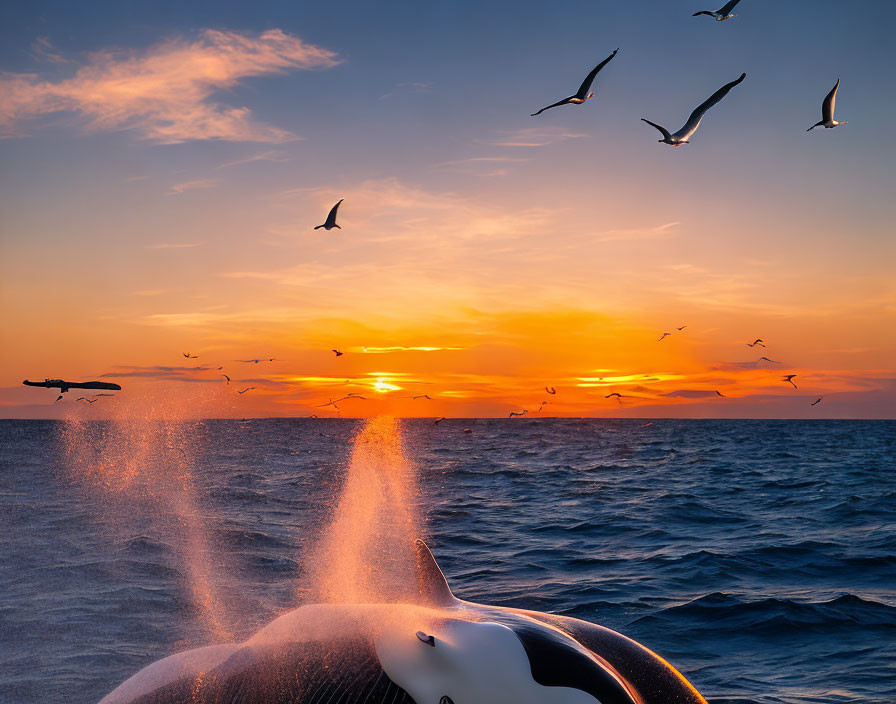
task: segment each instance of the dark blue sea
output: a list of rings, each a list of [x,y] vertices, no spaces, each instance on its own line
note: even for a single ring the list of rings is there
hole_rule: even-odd
[[[829,703],[893,704],[896,700],[896,421],[657,421],[545,420],[402,420],[404,452],[420,471],[418,507],[429,542],[457,595],[468,600],[572,615],[620,630],[666,657],[714,704]],[[199,553],[203,584],[221,596],[221,619],[240,638],[297,603],[306,552],[323,525],[348,463],[359,422],[347,420],[188,421],[166,429],[35,421],[0,421],[0,702],[95,702],[138,669],[169,653],[209,642],[210,627],[190,587]],[[128,485],[90,468],[114,452]],[[159,473],[151,483],[140,478],[165,463],[191,471]]]

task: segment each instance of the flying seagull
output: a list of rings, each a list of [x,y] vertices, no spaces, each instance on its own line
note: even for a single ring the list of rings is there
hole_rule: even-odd
[[[747,75],[743,73],[738,79],[726,84],[692,112],[684,126],[675,133],[671,133],[660,125],[642,118],[643,121],[660,131],[663,137],[659,142],[668,144],[676,147],[689,143],[689,139],[697,130],[706,112],[723,99],[732,88],[742,82]]]
[[[618,47],[609,57],[597,65],[587,76],[575,94],[539,110],[530,116],[536,116],[547,110],[566,104],[574,104],[579,105],[594,97],[594,93],[590,92],[591,86],[597,74],[609,61],[613,59],[618,51]]]
[[[556,391],[554,387],[547,387],[546,385],[545,389],[546,393],[547,393],[551,395],[555,395]]]
[[[620,399],[624,397],[626,397],[616,391],[605,396],[606,400],[612,397],[617,397],[617,399]]]
[[[667,337],[667,336],[671,336],[671,333],[669,332],[664,332],[661,337],[657,340],[658,342],[661,341]]]
[[[257,364],[261,362],[265,362],[266,361],[271,362],[276,360],[276,358],[269,358],[265,359],[261,358],[254,359],[250,359],[236,360],[244,363],[252,363]]]
[[[814,406],[820,403],[823,399],[823,397],[819,397],[818,399],[810,404],[810,406]]]
[[[528,409],[524,409],[523,411],[519,412],[515,412],[511,411],[508,416],[508,418],[511,418],[515,416],[522,416],[528,413]]]
[[[78,401],[84,401],[90,404],[96,403],[98,399],[94,398],[90,399],[86,397],[81,397],[75,400]]]
[[[775,364],[781,364],[781,362],[780,361],[772,360],[766,356],[762,356],[758,361],[764,361]]]
[[[184,357],[190,359],[194,359],[198,358],[198,355],[191,355],[191,354],[187,352],[183,352],[185,353],[182,353]]]
[[[796,389],[798,388],[794,382],[791,380],[796,376],[798,376],[796,374],[792,374],[790,375],[784,376],[781,380],[789,383]]]
[[[341,199],[331,208],[324,224],[312,228],[315,230],[323,228],[329,231],[334,228],[341,229],[341,228],[336,222],[337,211],[344,199]]]
[[[344,354],[343,352],[336,349],[332,349],[334,350],[330,350],[335,354],[336,357],[342,356]]]
[[[717,390],[715,390],[714,393],[718,396],[723,398],[727,398],[726,396]]]
[[[221,375],[226,379],[226,383],[229,385],[231,381],[231,379],[228,375],[224,374]]]
[[[536,412],[541,412],[544,406],[548,404],[548,401],[542,401],[539,407]]]
[[[746,343],[748,347],[755,347],[757,344],[761,347],[766,347],[763,340],[761,339],[757,339],[752,343]]]
[[[249,391],[255,389],[255,387],[246,387],[248,388],[242,390],[238,390],[237,393],[241,395],[244,394]]]
[[[422,398],[428,400],[432,400],[430,396],[426,394],[421,394],[423,395],[417,395],[412,397],[413,400],[421,399]]]
[[[729,0],[723,7],[716,11],[700,11],[693,14],[692,16],[708,15],[720,22],[736,16],[731,12],[740,1],[741,0]]]
[[[677,327],[677,331],[681,331],[688,327],[687,325],[683,325],[685,326]]]
[[[67,393],[71,388],[87,389],[121,390],[121,386],[114,383],[97,381],[81,382],[69,382],[58,379],[46,379],[42,382],[34,382],[27,380],[23,381],[24,385],[37,387],[50,388],[57,388],[61,391],[57,401],[61,399],[63,394]]]
[[[840,83],[840,79],[838,78],[833,88],[825,98],[822,105],[822,120],[810,127],[807,131],[810,131],[816,127],[822,126],[825,128],[833,128],[840,125],[845,125],[849,123],[845,121],[839,122],[833,119],[835,108],[836,98]]]

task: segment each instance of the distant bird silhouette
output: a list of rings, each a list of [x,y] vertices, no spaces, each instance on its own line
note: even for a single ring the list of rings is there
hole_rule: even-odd
[[[567,104],[582,104],[594,97],[594,93],[590,92],[591,86],[597,74],[607,63],[613,59],[618,51],[618,47],[609,57],[597,65],[586,77],[580,86],[576,94],[563,99],[555,103],[542,108],[530,116],[536,116],[547,110]]]
[[[762,356],[758,361],[764,361],[775,364],[781,364],[782,362],[774,360],[772,360],[766,356]]]
[[[611,397],[615,397],[618,399],[625,398],[628,396],[624,396],[616,391],[605,396],[606,399],[613,398]]]
[[[198,355],[191,355],[191,354],[187,352],[183,352],[185,353],[182,353],[184,357],[190,359],[194,359],[198,358]]]
[[[237,360],[238,362],[247,363],[252,363],[257,364],[261,362],[269,362],[276,361],[276,358],[257,358],[255,359],[247,359]]]
[[[223,365],[218,367],[217,366],[216,370],[219,371],[223,370],[224,366]]]
[[[677,327],[677,331],[681,331],[688,327],[687,325],[683,325],[685,326]]]
[[[95,393],[94,398],[103,397],[114,397],[115,395],[116,394],[111,394],[99,393],[101,394],[96,394]]]
[[[672,336],[670,332],[664,332],[661,337],[657,340],[658,342],[663,340],[664,339],[668,336]]]
[[[689,143],[689,140],[697,130],[706,112],[723,99],[732,88],[742,82],[747,75],[743,73],[738,79],[726,84],[695,109],[691,114],[683,127],[675,133],[671,133],[665,128],[658,124],[642,118],[643,121],[660,131],[663,137],[659,142],[677,147]]]
[[[231,381],[231,379],[228,375],[224,374],[221,375],[226,379],[226,383],[229,385]]]
[[[90,404],[96,403],[98,399],[95,398],[91,399],[85,397],[81,397],[75,400],[78,401],[84,401]]]
[[[822,105],[822,120],[810,127],[807,131],[810,131],[816,127],[822,126],[827,129],[833,128],[837,126],[849,124],[846,121],[840,122],[833,120],[836,102],[836,98],[840,83],[840,79],[838,78],[833,88],[825,98]]]
[[[60,394],[56,400],[57,401],[61,400],[64,394],[73,388],[86,389],[121,390],[121,386],[115,383],[95,381],[85,382],[69,382],[58,379],[46,379],[42,382],[34,382],[27,380],[23,381],[24,385],[28,386],[48,388],[59,388]]]
[[[519,412],[515,412],[511,411],[508,416],[508,418],[511,418],[517,416],[522,416],[528,413],[528,409],[524,409],[523,411]]]
[[[754,346],[766,347],[763,340],[761,339],[757,339],[752,343],[746,343],[748,347],[756,347]]]
[[[241,395],[244,394],[249,391],[255,389],[255,387],[246,387],[248,388],[242,390],[238,390],[237,393]]]
[[[536,412],[541,412],[544,406],[548,404],[548,401],[542,401],[539,407]]]
[[[823,397],[819,397],[818,399],[810,404],[810,406],[814,406],[820,403],[823,399]]]
[[[445,420],[445,417],[441,417],[434,419],[433,424],[436,425],[440,423],[441,421]]]
[[[708,15],[720,22],[731,18],[737,15],[730,13],[736,5],[741,1],[739,0],[731,0],[717,11],[700,11],[693,14],[692,16]]]
[[[336,222],[337,211],[344,199],[340,199],[330,210],[324,224],[314,227],[314,230],[323,228],[328,231],[334,228],[341,229],[341,228]]]
[[[412,397],[413,400],[421,399],[422,398],[428,400],[432,400],[431,397],[426,394],[421,394],[423,395],[417,395]]]
[[[794,377],[798,375],[794,374],[791,374],[791,375],[784,376],[781,380],[789,383],[796,389],[798,388],[794,382],[792,381]]]
[[[334,356],[339,357],[343,355],[344,354],[343,352],[336,349],[332,349],[334,350],[330,350],[336,355]]]
[[[546,392],[551,395],[555,395],[556,391],[554,387],[547,387],[546,385],[545,390]]]
[[[714,393],[718,396],[723,398],[727,398],[727,397],[717,390],[714,390]]]

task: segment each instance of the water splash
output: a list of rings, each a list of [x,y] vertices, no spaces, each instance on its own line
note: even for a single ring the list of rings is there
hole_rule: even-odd
[[[314,601],[343,604],[416,602],[419,590],[414,540],[422,535],[422,521],[418,507],[419,493],[415,468],[404,456],[398,420],[388,417],[378,417],[368,421],[354,439],[353,452],[339,498],[333,508],[332,519],[312,552],[308,571],[310,594]]]
[[[117,404],[109,421],[86,421],[80,416],[72,416],[64,422],[61,437],[66,467],[72,478],[102,500],[108,512],[120,518],[111,522],[114,531],[126,540],[133,539],[135,526],[148,522],[152,531],[174,546],[180,569],[185,573],[190,600],[207,635],[219,642],[231,640],[233,635],[220,594],[220,578],[213,565],[205,521],[198,504],[195,474],[195,459],[204,427],[200,420],[188,417],[184,409],[190,408],[193,415],[203,406],[201,397],[185,403],[185,398],[166,395],[160,398],[147,395],[138,400]]]

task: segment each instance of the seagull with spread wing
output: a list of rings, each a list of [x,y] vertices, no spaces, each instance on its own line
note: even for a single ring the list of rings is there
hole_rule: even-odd
[[[337,211],[344,199],[340,199],[330,210],[326,219],[326,222],[313,228],[315,230],[323,228],[328,231],[335,228],[340,230],[341,228],[336,222]]]
[[[665,128],[658,124],[642,118],[644,122],[652,126],[661,132],[663,138],[657,141],[676,147],[689,143],[690,138],[697,130],[706,112],[724,98],[731,89],[742,82],[747,75],[743,73],[738,79],[726,84],[692,112],[684,126],[675,133],[671,133]]]
[[[42,382],[34,382],[27,380],[23,381],[24,385],[29,386],[47,388],[58,388],[60,393],[56,401],[62,400],[64,394],[73,388],[82,389],[121,390],[121,386],[115,383],[95,381],[83,382],[69,382],[59,379],[46,379]]]
[[[836,102],[836,98],[840,83],[840,78],[838,78],[833,88],[825,98],[822,105],[822,120],[811,126],[807,131],[811,131],[816,127],[822,126],[827,129],[833,128],[837,126],[849,124],[845,121],[841,122],[834,120],[834,114]]]
[[[789,375],[783,376],[781,380],[785,382],[789,383],[796,389],[798,388],[794,382],[793,383],[793,378],[795,378],[796,374],[791,374]]]
[[[754,346],[766,347],[763,340],[761,339],[757,339],[752,343],[746,343],[748,347],[756,347]]]
[[[618,51],[618,47],[610,56],[600,63],[588,74],[576,93],[555,103],[542,108],[530,116],[536,116],[547,110],[567,104],[574,104],[579,105],[594,97],[594,93],[590,92],[592,84],[598,72],[608,63],[613,59]]]
[[[735,16],[732,12],[734,8],[741,0],[730,0],[721,9],[714,11],[709,11],[705,10],[696,12],[692,16],[708,15],[720,22],[731,18]]]

